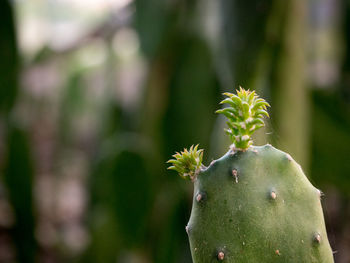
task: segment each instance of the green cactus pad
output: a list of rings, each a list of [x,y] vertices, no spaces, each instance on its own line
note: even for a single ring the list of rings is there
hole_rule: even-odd
[[[268,145],[258,147],[252,146],[248,151],[235,153],[231,151],[198,174],[197,179],[194,183],[194,194],[192,212],[187,228],[190,241],[193,263],[221,262],[240,263],[269,263],[274,262],[293,263],[297,262],[314,263],[329,263],[333,262],[332,252],[327,237],[320,199],[320,191],[312,186],[297,163],[287,154]]]
[[[233,144],[232,145],[234,149],[243,151],[249,148],[253,144],[251,137],[254,132],[258,129],[264,126],[263,116],[269,117],[269,116],[266,110],[270,105],[263,99],[258,97],[254,91],[245,90],[240,87],[240,91],[237,91],[237,95],[230,93],[224,93],[224,95],[229,97],[220,102],[223,104],[229,104],[229,107],[215,111],[218,113],[225,115],[228,119],[227,124],[229,128],[225,130],[229,136]]]
[[[173,165],[169,167],[168,168],[168,169],[177,171],[181,177],[185,179],[194,180],[196,176],[199,172],[202,166],[203,152],[202,148],[198,150],[198,144],[195,146],[191,146],[189,150],[189,151],[185,148],[181,153],[177,153],[172,156],[176,159],[171,159],[166,163],[170,163]]]
[[[217,111],[225,115],[228,119],[227,123],[229,127],[226,131],[229,135],[233,143],[228,153],[219,159],[212,162],[208,168],[202,165],[202,150],[198,150],[198,145],[182,152],[174,154],[175,159],[168,160],[174,165],[168,168],[178,171],[183,178],[190,179],[194,182],[194,195],[191,215],[186,230],[189,236],[193,263],[209,263],[216,262],[239,263],[300,263],[333,263],[333,254],[327,236],[320,199],[322,193],[312,185],[304,174],[300,166],[294,161],[290,155],[276,149],[270,145],[260,146],[252,146],[251,136],[254,131],[264,126],[263,115],[268,116],[266,109],[269,104],[252,92],[241,89],[236,94],[224,93],[228,98],[222,101],[231,106]]]

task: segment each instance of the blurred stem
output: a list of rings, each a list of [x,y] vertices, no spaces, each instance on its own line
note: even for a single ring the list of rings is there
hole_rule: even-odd
[[[273,58],[274,56],[281,37],[283,35],[284,25],[284,21],[286,9],[285,3],[281,1],[276,0],[272,1],[271,10],[267,19],[265,30],[265,41],[264,41],[260,52],[257,57],[257,61],[255,71],[250,81],[250,86],[256,90],[258,94],[262,94],[262,96],[267,98],[267,100],[271,102],[271,92],[270,87],[271,75],[273,68]],[[267,132],[272,129],[270,119],[266,121],[266,126],[256,132],[254,136],[254,140],[257,145],[266,143],[268,139]],[[274,110],[274,103],[273,108]]]
[[[145,121],[141,124],[143,132],[152,139],[152,142],[156,149],[161,149],[163,146],[158,138],[161,138],[160,130],[162,118],[164,117],[165,112],[167,105],[168,100],[169,72],[169,61],[172,61],[172,58],[163,55],[155,59],[153,63],[151,63],[149,71],[149,76],[146,86],[145,93],[144,107],[141,107],[145,110],[141,114],[145,117],[141,118]]]
[[[33,166],[29,144],[26,132],[13,123],[11,113],[15,104],[18,88],[19,56],[18,58],[15,22],[11,0],[0,1],[0,13],[2,20],[0,26],[0,55],[1,59],[0,68],[0,112],[5,114],[5,129],[7,134],[4,145],[6,146],[3,175],[4,185],[5,183],[9,201],[13,209],[15,217],[15,222],[11,234],[16,247],[16,262],[24,262],[28,263],[35,262],[36,246],[34,235],[34,230],[35,224],[33,212],[32,188]]]
[[[13,230],[13,236],[16,247],[18,262],[26,263],[35,262],[36,242],[35,243],[34,232],[35,222],[33,212],[32,190],[33,166],[28,140],[25,132],[20,129],[15,125],[9,124],[9,128],[7,142],[7,159],[5,164],[4,181],[7,187],[10,202],[14,209],[16,221]]]
[[[0,30],[0,55],[1,59],[0,68],[0,113],[9,113],[14,104],[17,93],[18,54],[17,51],[15,24],[12,5],[9,0],[0,1],[0,13],[1,17]]]
[[[350,1],[348,0],[344,0],[342,1],[343,9],[344,23],[343,27],[344,45],[345,49],[344,52],[342,70],[342,79],[341,92],[345,95],[348,100],[349,103],[350,101],[350,88],[349,90],[350,82],[350,33],[349,35],[350,29]]]
[[[280,42],[280,47],[275,62],[273,76],[273,117],[277,127],[278,139],[276,143],[281,149],[287,151],[307,170],[309,158],[309,113],[310,109],[308,92],[305,79],[306,66],[305,59],[306,55],[304,42],[306,35],[306,8],[307,2],[300,0],[290,0],[285,3],[284,28],[281,35]]]

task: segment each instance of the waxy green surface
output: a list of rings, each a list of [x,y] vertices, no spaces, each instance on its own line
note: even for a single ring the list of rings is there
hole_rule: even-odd
[[[215,161],[206,169],[201,171],[194,182],[194,194],[192,212],[189,222],[186,228],[189,236],[193,261],[195,263],[220,262],[269,263],[273,262],[308,263],[318,262],[327,263],[334,262],[332,252],[327,237],[320,199],[320,191],[313,186],[306,177],[298,164],[287,154],[269,145],[259,147],[253,146],[246,151],[229,152],[221,158]]]

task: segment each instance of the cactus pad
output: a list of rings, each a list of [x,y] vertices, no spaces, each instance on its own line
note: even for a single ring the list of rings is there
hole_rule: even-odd
[[[197,179],[194,183],[194,196],[191,216],[187,228],[194,263],[217,262],[260,262],[288,262],[292,263],[299,262],[311,263],[321,262],[325,263],[333,262],[332,252],[327,237],[320,199],[320,191],[311,185],[299,166],[289,155],[268,145],[265,146],[252,146],[246,152],[230,152],[199,173]]]
[[[241,89],[236,94],[224,93],[228,98],[222,101],[230,106],[217,112],[225,115],[228,119],[227,123],[229,127],[226,131],[229,135],[233,143],[228,152],[221,158],[211,163],[209,167],[203,167],[202,162],[202,150],[198,150],[198,145],[182,152],[174,154],[175,159],[169,160],[172,165],[169,169],[177,170],[182,178],[191,179],[194,183],[194,192],[192,210],[189,222],[186,228],[189,237],[193,262],[198,263],[224,262],[231,263],[269,263],[273,262],[288,263],[334,263],[331,249],[327,236],[321,204],[321,192],[311,184],[303,172],[299,164],[294,161],[290,155],[275,148],[270,145],[258,146],[253,146],[251,136],[253,132],[264,125],[263,116],[269,116],[265,109],[270,105],[254,93]]]

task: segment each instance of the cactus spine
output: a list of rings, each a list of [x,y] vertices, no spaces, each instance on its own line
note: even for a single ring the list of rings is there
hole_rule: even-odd
[[[191,179],[194,183],[194,193],[192,210],[189,222],[186,228],[190,242],[193,263],[226,262],[235,263],[243,262],[258,263],[282,262],[329,263],[334,262],[332,252],[327,238],[320,198],[321,192],[312,185],[304,174],[300,166],[293,160],[291,156],[269,145],[261,146],[253,146],[251,136],[253,132],[264,125],[263,116],[269,116],[265,109],[270,105],[254,93],[241,88],[236,95],[229,93],[223,94],[228,97],[221,103],[227,103],[229,107],[216,111],[225,115],[228,119],[228,127],[226,131],[232,141],[230,149],[223,157],[211,163],[209,167],[203,167],[202,162],[202,150],[198,150],[198,145],[173,156],[176,158],[168,161],[174,165],[168,168],[178,171],[182,177]]]

